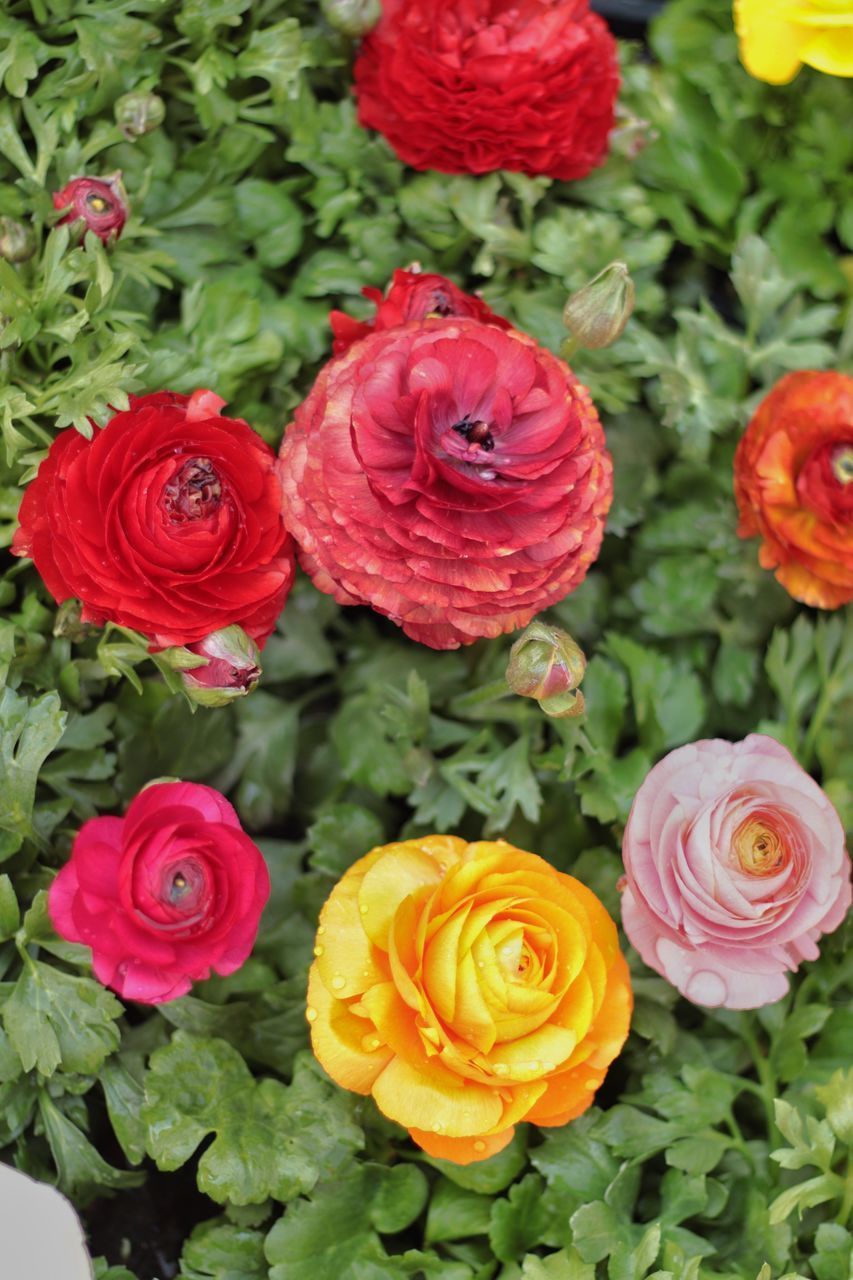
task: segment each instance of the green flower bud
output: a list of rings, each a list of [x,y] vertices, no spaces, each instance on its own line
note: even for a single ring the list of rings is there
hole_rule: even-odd
[[[82,621],[82,604],[78,599],[71,598],[64,601],[57,609],[54,622],[53,633],[55,637],[67,638],[73,643],[81,642],[96,632],[99,628],[92,624]]]
[[[139,91],[133,91],[122,96],[114,103],[114,113],[116,122],[127,140],[132,140],[151,132],[160,126],[165,119],[166,109],[163,101],[157,94]]]
[[[609,346],[621,336],[634,309],[635,295],[634,285],[625,262],[612,262],[585,286],[570,296],[563,310],[563,320],[572,337],[568,345],[574,350],[578,347],[595,350]]]
[[[578,717],[584,710],[584,699],[578,688],[586,669],[586,659],[581,649],[568,633],[535,619],[512,646],[506,674],[507,685],[515,694],[536,699],[542,710],[552,718]]]
[[[12,218],[2,216],[0,220],[0,257],[12,263],[21,263],[32,257],[35,251],[35,239],[30,228]]]
[[[321,0],[320,7],[323,14],[329,24],[344,35],[355,38],[365,35],[376,25],[382,14],[381,0]]]
[[[191,700],[199,705],[210,707],[222,706],[253,691],[262,675],[258,646],[239,626],[233,625],[211,634],[201,641],[186,647],[188,653],[207,659],[204,665],[182,670],[181,674],[185,689]]]

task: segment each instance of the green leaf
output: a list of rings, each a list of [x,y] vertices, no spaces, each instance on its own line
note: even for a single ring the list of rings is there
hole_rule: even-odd
[[[119,1170],[108,1164],[75,1124],[62,1112],[45,1090],[39,1092],[39,1109],[46,1136],[59,1174],[60,1185],[66,1194],[84,1202],[103,1188],[118,1190],[138,1186],[144,1181],[144,1174]]]
[[[312,852],[309,859],[311,866],[338,878],[356,860],[383,842],[384,834],[382,822],[375,814],[359,805],[347,803],[340,803],[329,806],[308,829],[307,835]]]
[[[68,975],[53,967],[27,956],[22,973],[2,1010],[4,1027],[26,1071],[36,1069],[41,1075],[50,1076],[60,1067],[66,1072],[95,1074],[106,1058],[117,1049],[121,1037],[115,1020],[124,1012],[121,1003],[100,984],[88,978]]]
[[[199,1160],[198,1187],[218,1203],[257,1204],[270,1197],[284,1201],[310,1190],[321,1176],[331,1177],[361,1143],[361,1132],[351,1120],[349,1100],[327,1084],[307,1057],[298,1061],[291,1086],[269,1079],[255,1081],[240,1054],[223,1040],[194,1038],[178,1031],[169,1044],[154,1052],[144,1081],[145,1097],[143,1116],[148,1129],[147,1148],[161,1170],[173,1170],[185,1163],[208,1134],[216,1135]]]
[[[266,1280],[267,1272],[264,1256],[264,1236],[262,1232],[216,1219],[196,1226],[184,1244],[181,1258],[182,1280]]]
[[[6,687],[0,694],[0,829],[30,837],[35,835],[32,820],[36,783],[41,765],[60,740],[66,721],[58,693],[47,693],[30,702]]]

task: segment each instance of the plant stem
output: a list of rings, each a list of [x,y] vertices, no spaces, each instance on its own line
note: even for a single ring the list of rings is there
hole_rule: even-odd
[[[773,1071],[767,1058],[763,1053],[747,1017],[743,1016],[739,1029],[741,1037],[749,1049],[761,1086],[760,1090],[765,1109],[769,1140],[772,1146],[777,1144],[779,1136],[775,1120],[774,1101],[777,1095],[777,1082]]]

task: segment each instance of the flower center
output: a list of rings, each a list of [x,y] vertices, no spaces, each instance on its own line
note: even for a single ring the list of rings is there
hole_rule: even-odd
[[[831,465],[834,476],[840,484],[845,485],[853,482],[853,446],[847,445],[841,445],[834,450],[831,456]]]
[[[207,518],[215,512],[221,503],[222,487],[220,478],[211,460],[203,457],[188,460],[164,488],[164,505],[172,523],[180,523]]]
[[[471,445],[476,445],[486,452],[492,451],[495,445],[494,438],[488,424],[480,420],[472,422],[467,416],[454,424],[452,429],[456,432]]]
[[[86,204],[94,213],[99,214],[103,213],[111,209],[110,203],[101,195],[94,193],[89,193],[86,197]]]
[[[189,883],[185,875],[180,871],[174,875],[168,895],[171,903],[176,904],[182,900],[190,889]]]
[[[733,841],[733,850],[740,868],[745,874],[753,876],[766,876],[774,874],[784,865],[788,858],[788,851],[778,832],[766,822],[756,818],[749,818],[736,830]]]

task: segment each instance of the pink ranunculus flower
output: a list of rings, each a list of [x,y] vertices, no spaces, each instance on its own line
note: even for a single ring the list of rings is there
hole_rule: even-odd
[[[243,830],[232,806],[219,792],[207,786],[184,782],[152,783],[133,799],[124,817],[98,817],[87,821],[76,835],[70,860],[59,872],[49,892],[49,915],[58,934],[67,941],[82,943],[92,948],[94,973],[99,980],[125,998],[147,1003],[162,1003],[186,994],[194,981],[235,972],[249,956],[270,890],[269,874],[262,854]]]
[[[651,770],[635,797],[623,840],[624,877],[621,915],[627,935],[644,960],[696,1004],[735,1009],[757,1008],[776,1001],[789,990],[787,972],[818,956],[817,938],[839,926],[851,902],[850,869],[841,820],[826,795],[783,746],[766,735],[754,734],[737,743],[716,739],[699,741],[674,750]]]

